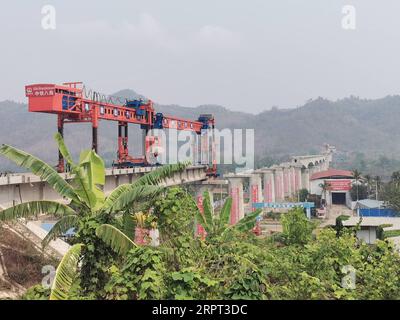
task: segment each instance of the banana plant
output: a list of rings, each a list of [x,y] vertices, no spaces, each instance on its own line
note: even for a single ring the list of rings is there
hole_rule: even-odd
[[[0,212],[0,221],[7,221],[22,218],[29,218],[36,217],[40,214],[48,214],[60,218],[42,241],[43,247],[72,228],[76,228],[83,217],[94,216],[103,213],[113,215],[129,210],[133,203],[139,202],[156,196],[166,188],[162,185],[164,180],[175,173],[183,171],[190,163],[181,163],[163,166],[141,177],[131,184],[123,184],[112,191],[110,195],[106,197],[103,190],[105,182],[105,170],[104,161],[92,149],[81,152],[79,162],[75,163],[61,136],[58,132],[55,137],[60,152],[71,168],[72,179],[70,183],[62,178],[53,167],[30,154],[8,145],[3,144],[0,148],[0,154],[4,156],[18,165],[29,170],[46,182],[62,197],[67,199],[68,203],[66,204],[55,201],[48,201],[44,200],[21,203]]]
[[[110,246],[113,251],[122,256],[126,255],[129,251],[138,245],[124,233],[124,232],[113,226],[108,224],[103,224],[96,229],[96,235],[105,243]]]
[[[72,246],[64,256],[58,266],[55,275],[50,294],[50,300],[68,300],[70,295],[71,289],[75,280],[78,278],[79,272],[79,261],[81,253],[83,246],[82,244],[76,244]]]
[[[137,244],[123,231],[110,224],[104,224],[97,227],[96,232],[97,237],[110,247],[115,253],[124,258],[128,255],[130,250],[131,250],[140,246]],[[174,249],[170,247],[166,246],[161,246],[157,247],[153,247],[153,250],[157,250],[161,252],[166,255],[167,259],[171,259],[174,255]]]
[[[236,223],[235,225],[230,225],[229,222],[231,212],[232,202],[231,197],[228,197],[219,213],[220,214],[216,214],[210,200],[210,195],[208,191],[203,192],[203,200],[202,204],[203,208],[203,213],[200,212],[200,210],[196,210],[196,221],[204,228],[207,233],[208,237],[218,236],[218,235],[222,236],[226,235],[229,231],[234,230],[245,232],[250,230],[254,227],[257,218],[263,210],[259,209],[247,215]]]

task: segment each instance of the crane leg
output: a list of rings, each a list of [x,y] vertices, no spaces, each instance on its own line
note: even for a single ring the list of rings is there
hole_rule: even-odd
[[[121,164],[126,162],[127,161],[128,151],[128,124],[123,122],[118,122],[118,163]]]
[[[97,154],[98,152],[98,128],[94,126],[92,128],[92,148]]]
[[[95,107],[92,111],[92,150],[94,150],[97,154],[98,152],[98,115]]]
[[[62,154],[59,150],[58,152],[58,160],[57,171],[60,173],[64,172],[65,168],[64,167],[64,159]],[[58,132],[61,136],[62,138],[64,135],[64,121],[63,116],[59,114],[58,117]]]

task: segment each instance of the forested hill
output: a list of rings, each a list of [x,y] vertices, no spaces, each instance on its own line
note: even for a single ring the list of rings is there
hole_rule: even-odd
[[[400,158],[400,96],[388,96],[378,100],[365,100],[352,97],[332,102],[321,98],[310,101],[303,106],[291,109],[282,109],[274,108],[256,115],[242,112],[231,111],[227,108],[215,105],[204,105],[193,109],[176,105],[155,105],[157,111],[176,116],[195,119],[202,113],[214,113],[218,128],[255,128],[256,157],[261,158],[277,158],[288,155],[319,152],[324,143],[335,145],[339,151],[345,153],[354,152],[363,153],[368,157],[376,157],[383,154],[391,158]],[[55,163],[57,155],[55,144],[52,137],[56,131],[56,117],[52,115],[28,113],[26,104],[20,104],[10,101],[2,101],[0,105],[0,143],[10,144],[39,156],[45,160]],[[80,150],[90,146],[91,130],[88,124],[66,125],[65,134],[66,140],[75,154]],[[108,161],[116,157],[117,123],[108,123],[103,121],[100,126],[99,139],[101,153]],[[139,153],[139,132],[132,128],[130,132],[132,153]],[[129,98],[138,96],[133,90],[123,90],[115,94]],[[8,170],[8,162],[0,159],[0,171]]]

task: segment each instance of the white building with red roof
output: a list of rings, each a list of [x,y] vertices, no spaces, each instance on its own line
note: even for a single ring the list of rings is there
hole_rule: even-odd
[[[311,175],[310,180],[310,191],[312,194],[321,195],[323,199],[326,199],[326,205],[336,204],[340,204],[344,205],[351,206],[351,199],[350,192],[352,185],[354,181],[353,172],[346,170],[332,169],[328,169],[328,170],[317,172]]]

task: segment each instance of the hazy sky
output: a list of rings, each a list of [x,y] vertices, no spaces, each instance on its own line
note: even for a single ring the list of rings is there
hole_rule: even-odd
[[[400,0],[251,0],[245,1],[223,0],[206,0],[86,1],[82,0],[12,1],[1,0],[0,25],[0,100],[9,99],[24,101],[24,85],[32,83],[59,83],[67,81],[83,81],[90,87],[104,93],[111,93],[128,87],[163,104],[174,103],[189,106],[212,103],[223,105],[231,109],[258,112],[273,106],[294,107],[303,104],[306,100],[320,96],[333,99],[354,95],[371,98],[400,93]],[[56,30],[43,30],[41,23],[42,17],[41,10],[46,3],[56,8]],[[343,5],[353,5],[356,10],[356,30],[342,29]]]

